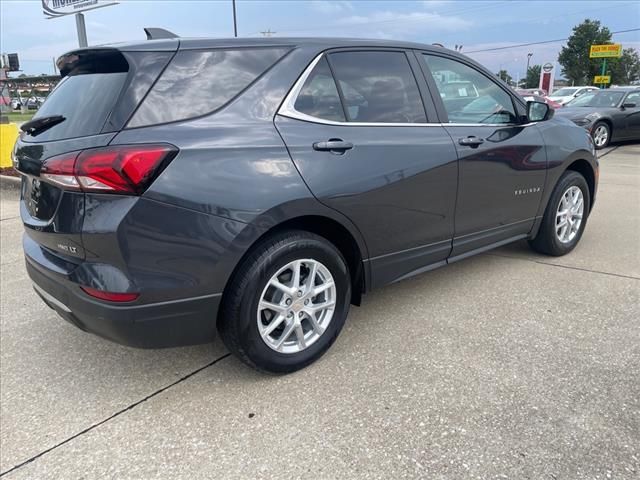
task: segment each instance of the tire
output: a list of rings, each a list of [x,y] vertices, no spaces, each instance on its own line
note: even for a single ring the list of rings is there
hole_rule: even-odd
[[[573,250],[578,243],[585,229],[590,208],[590,192],[585,178],[576,171],[566,171],[561,177],[553,191],[546,208],[542,223],[536,237],[528,242],[535,251],[552,256],[562,256]],[[569,202],[570,208],[566,209],[567,199],[580,198],[576,189],[579,189],[582,199],[582,211],[576,211],[576,206]],[[582,214],[578,227],[573,227],[577,221],[577,216],[569,215],[574,219],[572,224],[561,213],[574,211],[578,214]],[[560,225],[567,221],[566,230]],[[560,209],[563,198],[565,202],[561,211]],[[572,192],[575,196],[571,197]]]
[[[351,295],[351,285],[349,269],[345,260],[335,246],[320,236],[305,231],[290,231],[280,233],[266,239],[256,246],[242,262],[225,290],[218,326],[222,339],[228,349],[246,364],[260,371],[275,374],[290,373],[306,367],[322,356],[335,341],[343,326],[349,311]],[[294,284],[293,272],[295,265],[299,265],[300,288],[287,294],[281,288],[290,289]],[[313,314],[316,321],[312,322],[307,309],[319,305],[330,305],[332,299],[334,304],[332,313],[329,308]],[[265,308],[261,300],[267,300],[279,310]],[[310,283],[311,270],[315,264],[313,287]],[[324,292],[312,297],[311,290],[316,291],[325,288]],[[279,326],[265,335],[272,323]],[[280,288],[274,287],[273,278],[278,280]],[[282,340],[289,328],[294,329]],[[297,292],[304,292],[301,297]]]
[[[602,149],[608,146],[610,142],[611,134],[611,129],[606,122],[600,121],[595,124],[591,132],[595,147],[597,150]]]

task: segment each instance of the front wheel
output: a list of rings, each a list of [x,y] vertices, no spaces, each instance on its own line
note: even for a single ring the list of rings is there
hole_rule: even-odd
[[[271,373],[288,373],[304,368],[324,354],[333,343],[341,330],[348,313],[351,294],[351,285],[348,267],[340,252],[324,238],[308,232],[292,231],[276,235],[260,243],[242,263],[226,290],[218,327],[225,345],[241,360],[253,368]]]
[[[585,178],[576,171],[567,171],[562,175],[553,192],[545,211],[541,226],[535,238],[529,241],[530,246],[537,251],[548,255],[557,256],[565,255],[575,248],[584,231],[590,209],[590,192]]]
[[[592,136],[596,149],[601,149],[607,147],[610,141],[611,130],[608,124],[604,122],[599,122],[592,128]]]

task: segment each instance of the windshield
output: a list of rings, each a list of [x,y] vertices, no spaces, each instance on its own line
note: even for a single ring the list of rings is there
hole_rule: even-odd
[[[578,89],[576,88],[561,88],[561,89],[554,92],[549,96],[551,97],[560,97],[573,95]]]
[[[576,107],[616,107],[619,103],[624,95],[624,92],[617,92],[599,91],[585,94],[573,100],[567,104],[567,106]]]

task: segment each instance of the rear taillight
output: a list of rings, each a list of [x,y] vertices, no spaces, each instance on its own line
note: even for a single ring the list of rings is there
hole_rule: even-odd
[[[79,287],[87,294],[95,298],[102,300],[113,302],[130,302],[135,300],[139,297],[139,293],[131,293],[109,292],[104,291],[85,286]]]
[[[42,179],[66,189],[88,192],[114,193],[140,195],[175,156],[178,150],[170,145],[132,145],[100,148],[65,154],[47,159],[42,166],[40,174]]]

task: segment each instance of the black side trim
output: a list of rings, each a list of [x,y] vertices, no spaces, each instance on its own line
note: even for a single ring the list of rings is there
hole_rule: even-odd
[[[401,251],[375,257],[370,259],[372,283],[372,288],[376,288],[391,283],[405,279],[409,277],[438,267],[446,264],[446,257],[451,253],[451,240],[446,240],[437,243],[421,246]]]
[[[447,263],[453,263],[467,258],[502,246],[528,237],[528,234],[520,234],[515,236],[504,239],[481,247],[473,250],[467,251],[459,255],[451,257],[448,259]]]
[[[476,252],[483,251],[484,247],[494,248],[490,246],[521,235],[525,237],[529,235],[534,224],[535,217],[524,220],[465,235],[453,238],[453,248],[451,254],[453,258],[464,255],[468,252]]]

